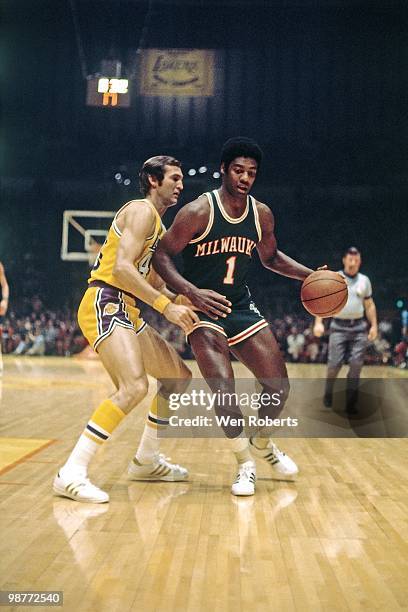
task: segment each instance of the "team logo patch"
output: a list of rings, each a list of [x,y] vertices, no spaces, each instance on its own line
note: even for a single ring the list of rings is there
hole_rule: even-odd
[[[250,302],[250,303],[249,307],[251,311],[261,316],[260,312],[256,306],[254,302]]]
[[[104,317],[106,315],[111,316],[116,314],[119,310],[119,305],[114,303],[109,303],[105,305],[103,313]]]

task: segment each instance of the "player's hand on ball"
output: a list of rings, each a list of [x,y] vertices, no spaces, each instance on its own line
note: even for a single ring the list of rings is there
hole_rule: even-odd
[[[378,334],[378,330],[376,326],[371,326],[368,333],[368,339],[369,341],[373,341],[376,339]]]
[[[224,296],[212,290],[202,289],[197,288],[192,292],[190,292],[188,296],[192,304],[199,310],[203,312],[216,321],[220,317],[226,317],[231,311],[231,302]]]
[[[324,270],[328,269],[328,266],[326,265],[324,265],[319,267],[318,266],[317,270]]]
[[[189,307],[181,305],[171,303],[168,304],[163,313],[166,319],[182,328],[185,333],[188,333],[192,330],[194,323],[198,323],[200,321],[198,317]]]
[[[316,322],[313,328],[313,335],[316,337],[320,337],[324,335],[325,327],[324,329],[324,324],[320,322],[317,323]]]

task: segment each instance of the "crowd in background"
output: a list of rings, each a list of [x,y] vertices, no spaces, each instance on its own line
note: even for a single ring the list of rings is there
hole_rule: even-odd
[[[54,311],[45,308],[40,297],[35,296],[30,299],[25,299],[15,308],[11,307],[4,318],[2,328],[2,344],[3,354],[12,353],[16,355],[33,355],[42,356],[46,355],[63,356],[70,356],[83,350],[87,343],[79,329],[74,313],[68,309]]]
[[[3,321],[2,345],[3,353],[12,353],[16,355],[39,355],[70,356],[81,352],[88,345],[78,326],[75,312],[69,309],[55,311],[46,308],[39,296],[34,296],[9,309]],[[302,363],[325,363],[327,359],[328,341],[328,332],[321,338],[315,338],[312,331],[313,319],[306,314],[288,314],[276,319],[270,314],[269,319],[279,345],[287,361]],[[378,338],[367,349],[365,360],[367,364],[392,365],[401,368],[408,368],[408,339],[405,334],[395,344],[392,321],[380,318]],[[181,329],[169,324],[159,313],[147,307],[143,307],[142,312],[144,319],[172,344],[180,355],[186,359],[194,357]]]

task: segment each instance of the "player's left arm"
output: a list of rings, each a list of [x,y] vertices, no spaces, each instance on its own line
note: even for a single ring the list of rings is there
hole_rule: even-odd
[[[262,235],[261,239],[257,246],[257,249],[263,266],[272,271],[281,275],[303,281],[313,270],[299,263],[282,252],[278,250],[276,238],[274,232],[274,217],[269,207],[257,201],[257,207]]]
[[[7,311],[9,299],[9,287],[6,276],[3,264],[0,262],[0,282],[2,293],[2,297],[0,303],[0,316],[4,316]]]
[[[370,328],[368,332],[368,341],[374,341],[378,335],[377,316],[376,307],[374,301],[372,297],[364,298],[364,308],[366,317],[370,324]]]

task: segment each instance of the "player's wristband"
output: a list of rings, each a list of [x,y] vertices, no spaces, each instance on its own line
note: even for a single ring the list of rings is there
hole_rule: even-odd
[[[152,307],[160,313],[163,314],[163,313],[166,308],[171,302],[171,300],[164,295],[162,293],[160,296],[155,299],[152,305]]]

